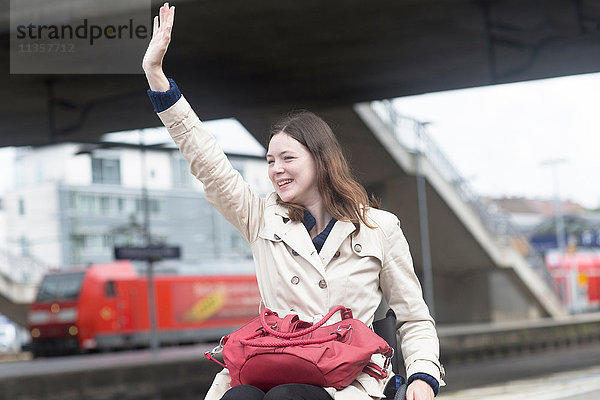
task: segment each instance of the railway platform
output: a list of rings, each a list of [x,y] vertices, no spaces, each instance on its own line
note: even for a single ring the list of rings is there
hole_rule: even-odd
[[[445,358],[447,386],[442,390],[441,399],[482,399],[501,400],[508,399],[575,400],[596,399],[600,393],[600,335],[597,328],[600,324],[595,314],[566,321],[541,321],[500,326],[440,327],[439,332],[443,355],[446,350],[451,356]],[[162,348],[154,352],[148,350],[128,351],[25,360],[0,363],[0,399],[23,400],[173,400],[202,399],[220,366],[205,359],[203,353],[213,348],[215,343],[189,346]]]

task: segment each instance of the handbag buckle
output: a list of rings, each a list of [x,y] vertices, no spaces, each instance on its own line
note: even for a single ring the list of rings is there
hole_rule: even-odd
[[[384,367],[382,368],[386,369],[388,368],[391,362],[394,355],[394,350],[391,346],[390,349],[391,350],[388,355],[384,356],[386,357],[384,364]]]
[[[224,335],[220,340],[218,345],[212,349],[209,353],[213,356],[216,354],[221,353],[224,347],[226,337]]]
[[[341,325],[338,325],[336,331],[341,332],[343,328]],[[348,325],[345,329],[347,330],[345,331],[349,331],[352,330],[352,325]]]

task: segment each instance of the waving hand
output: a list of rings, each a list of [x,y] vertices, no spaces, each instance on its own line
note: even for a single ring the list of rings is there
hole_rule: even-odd
[[[163,60],[171,40],[171,34],[174,22],[175,8],[174,6],[169,7],[169,3],[165,3],[159,10],[159,15],[154,17],[152,38],[147,49],[142,62],[142,67],[146,75],[151,90],[158,91],[165,91],[169,89],[169,83],[163,71],[162,66]]]

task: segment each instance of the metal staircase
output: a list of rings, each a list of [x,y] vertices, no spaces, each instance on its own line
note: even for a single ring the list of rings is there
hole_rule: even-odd
[[[556,295],[547,284],[544,274],[545,268],[540,258],[536,257],[526,238],[511,222],[508,215],[500,211],[493,204],[484,202],[474,191],[427,132],[427,123],[400,114],[389,99],[375,102],[357,104],[354,109],[405,172],[414,176],[417,172],[418,159],[422,159],[419,173],[423,174],[428,182],[460,220],[491,258],[497,267],[511,269],[531,294],[550,316],[556,317],[566,315],[564,308]]]
[[[43,275],[49,269],[46,265],[30,257],[17,256],[5,249],[0,249],[0,308],[5,315],[15,322],[23,326],[26,326],[26,314],[29,304],[33,301],[36,294],[37,287]]]

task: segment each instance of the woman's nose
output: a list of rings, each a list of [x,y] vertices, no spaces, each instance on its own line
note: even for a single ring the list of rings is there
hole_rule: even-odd
[[[279,161],[274,161],[273,164],[273,171],[274,173],[278,173],[283,172],[283,167],[282,163],[278,162]]]

